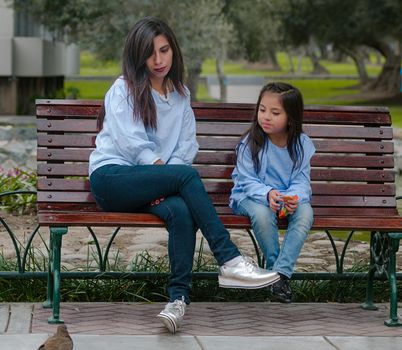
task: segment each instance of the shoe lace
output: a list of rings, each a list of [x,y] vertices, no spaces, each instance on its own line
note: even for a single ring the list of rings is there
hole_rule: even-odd
[[[180,316],[183,316],[185,312],[185,305],[184,297],[181,298],[183,299],[177,299],[172,303],[171,304],[171,308],[172,308],[178,311]]]
[[[258,267],[258,265],[255,260],[248,256],[243,256],[243,258],[245,262],[246,267],[250,269],[251,270],[257,269]]]

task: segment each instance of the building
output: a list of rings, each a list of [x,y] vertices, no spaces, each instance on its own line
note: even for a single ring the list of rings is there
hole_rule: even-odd
[[[61,97],[64,85],[64,76],[79,74],[79,51],[76,45],[68,45],[61,41],[54,40],[50,34],[40,25],[36,23],[28,14],[18,13],[10,6],[10,1],[0,0],[0,114],[32,114],[35,98]]]

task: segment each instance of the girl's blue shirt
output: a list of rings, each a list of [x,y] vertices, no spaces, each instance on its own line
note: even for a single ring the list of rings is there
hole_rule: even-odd
[[[246,144],[248,136],[243,139],[238,146],[237,153],[237,163],[232,175],[234,186],[232,189],[230,200],[230,207],[236,212],[238,204],[245,198],[249,198],[255,201],[268,206],[268,200],[267,195],[272,188],[279,191],[285,195],[297,195],[299,199],[299,203],[310,202],[312,193],[310,179],[310,162],[311,158],[315,152],[315,148],[313,142],[304,132],[301,136],[301,143],[303,147],[304,155],[303,159],[299,167],[295,169],[286,147],[282,148],[275,145],[267,138],[264,148],[261,149],[258,155],[260,162],[260,169],[258,173],[255,170],[250,149]]]
[[[142,120],[133,117],[133,102],[129,94],[125,80],[121,76],[114,83],[105,95],[105,115],[103,127],[96,138],[96,148],[89,157],[89,174],[99,167],[107,164],[130,165],[145,165],[152,164],[159,158],[167,164],[191,164],[198,151],[198,144],[196,140],[196,130],[194,114],[190,104],[190,94],[187,88],[185,97],[181,95],[175,90],[165,97],[152,89],[152,96],[155,103],[157,115],[157,129],[145,128]]]

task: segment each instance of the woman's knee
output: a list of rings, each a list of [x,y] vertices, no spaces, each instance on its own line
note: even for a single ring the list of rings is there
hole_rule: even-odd
[[[190,225],[194,225],[194,223],[190,210],[185,202],[182,197],[178,196],[168,196],[164,201],[159,204],[160,208],[155,208],[155,211],[163,211],[163,217],[165,221],[169,221],[173,220],[176,221],[178,220],[184,224]]]

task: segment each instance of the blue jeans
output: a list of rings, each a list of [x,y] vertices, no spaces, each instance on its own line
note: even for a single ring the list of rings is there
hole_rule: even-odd
[[[124,212],[137,212],[152,213],[163,219],[166,223],[169,235],[168,242],[168,250],[171,272],[168,285],[168,293],[171,301],[184,297],[188,304],[197,228],[199,228],[206,239],[217,261],[220,266],[229,260],[240,255],[238,248],[230,239],[229,233],[219,219],[212,203],[196,170],[190,166],[184,165],[140,165],[136,166],[106,165],[95,170],[90,177],[91,190],[99,206],[105,211]],[[150,202],[165,196],[165,201],[151,207]]]
[[[308,233],[313,223],[313,210],[309,203],[301,203],[293,214],[287,216],[288,226],[281,248],[279,244],[279,232],[277,224],[277,215],[267,206],[256,202],[248,198],[239,202],[237,214],[248,216],[251,222],[254,234],[266,260],[266,268],[282,274],[290,278],[293,273],[295,264]]]

